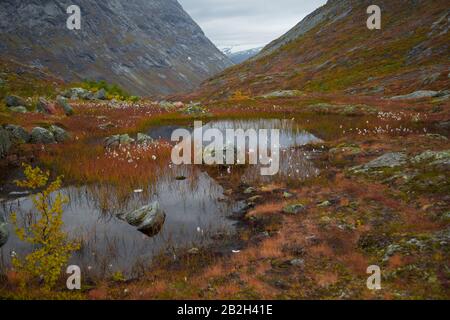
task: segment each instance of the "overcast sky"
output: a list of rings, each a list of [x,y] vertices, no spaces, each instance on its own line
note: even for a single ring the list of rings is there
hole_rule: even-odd
[[[184,8],[202,28],[211,41],[213,41],[219,48],[230,47],[238,47],[233,51],[249,49],[262,46],[277,38],[286,32],[294,26],[303,18],[317,8],[326,3],[326,0],[178,0]]]

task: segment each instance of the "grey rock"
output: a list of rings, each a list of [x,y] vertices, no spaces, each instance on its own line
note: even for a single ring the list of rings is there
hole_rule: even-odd
[[[9,132],[10,136],[14,143],[26,143],[30,142],[31,138],[30,134],[23,128],[19,126],[10,124],[5,126],[5,129]]]
[[[105,147],[108,148],[113,148],[117,147],[121,145],[129,145],[134,142],[134,138],[133,140],[128,134],[125,134],[121,135],[114,135],[105,139],[104,142]]]
[[[68,133],[63,129],[55,125],[51,125],[53,126],[50,126],[49,130],[53,135],[57,143],[58,142],[63,142],[69,139],[70,137]]]
[[[301,91],[297,90],[278,90],[280,91],[275,91],[261,96],[261,98],[276,98],[293,97],[297,97],[302,95],[303,94]]]
[[[164,224],[166,218],[166,214],[162,210],[158,202],[153,202],[152,204],[143,207],[137,210],[130,212],[124,216],[125,221],[129,224],[137,228],[141,232],[151,237],[154,236],[160,232]]]
[[[0,217],[0,247],[4,246],[7,242],[9,237],[8,225],[7,224],[3,219],[4,218]]]
[[[20,113],[27,113],[28,111],[26,107],[20,106],[16,106],[18,107],[10,107],[9,110],[13,112]]]
[[[153,138],[147,135],[142,133],[138,133],[137,136],[137,140],[136,140],[138,144],[150,144],[154,142]]]
[[[244,189],[244,194],[251,194],[257,191],[256,190],[256,189],[252,187],[247,188],[245,191]]]
[[[395,96],[390,98],[390,100],[402,100],[417,99],[426,98],[435,97],[439,96],[439,92],[435,91],[427,90],[419,90],[421,91],[416,91],[412,93],[405,95]]]
[[[302,204],[292,204],[285,206],[283,209],[283,213],[290,214],[298,214],[306,211],[306,207]]]
[[[107,97],[105,89],[101,88],[103,89],[101,89],[94,94],[94,99],[101,100],[106,100]]]
[[[428,150],[416,156],[411,159],[411,162],[415,164],[425,163],[425,162],[429,165],[435,166],[440,165],[448,165],[450,161],[450,150],[440,151],[430,151]]]
[[[51,144],[56,143],[55,137],[54,137],[53,133],[46,129],[41,127],[35,127],[31,132],[31,138],[30,142],[34,144]]]
[[[305,262],[303,259],[294,259],[290,261],[290,264],[297,267],[300,267],[304,266]]]
[[[47,100],[41,97],[40,97],[36,106],[36,110],[41,113],[49,114],[53,114],[55,110]]]
[[[8,131],[4,129],[0,126],[0,158],[1,158],[5,157],[8,153],[12,145],[12,143]]]
[[[387,153],[376,159],[368,163],[361,166],[356,167],[351,170],[356,171],[368,171],[373,169],[386,168],[392,168],[396,167],[401,166],[407,163],[407,158],[406,154],[393,152],[394,153]]]
[[[5,102],[7,106],[8,107],[13,107],[26,106],[27,104],[27,102],[22,98],[18,96],[10,95],[12,96],[8,96],[5,98]]]
[[[66,98],[61,96],[58,96],[57,98],[57,102],[59,106],[63,108],[64,112],[67,116],[70,116],[74,114],[74,111],[72,107],[68,102]]]

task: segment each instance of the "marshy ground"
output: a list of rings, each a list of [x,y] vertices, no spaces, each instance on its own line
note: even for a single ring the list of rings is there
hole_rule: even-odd
[[[131,103],[73,102],[74,116],[31,114],[10,116],[2,113],[2,123],[18,124],[26,128],[56,124],[70,132],[71,140],[57,145],[19,145],[2,164],[2,213],[5,217],[19,205],[26,217],[28,196],[22,194],[11,197],[11,191],[18,191],[11,182],[21,176],[20,163],[27,162],[50,169],[54,176],[64,175],[65,190],[72,200],[65,212],[65,226],[71,236],[82,240],[82,249],[71,258],[84,269],[83,288],[73,298],[102,299],[445,299],[450,298],[450,184],[449,173],[450,149],[448,121],[450,115],[447,101],[428,99],[409,101],[392,101],[369,97],[345,97],[329,95],[303,95],[289,98],[245,98],[207,103],[204,111],[188,113],[180,106],[165,107],[148,101]],[[258,177],[254,168],[243,166],[224,168],[201,166],[175,167],[170,162],[171,143],[168,138],[173,128],[191,126],[196,118],[212,126],[274,126],[282,130],[282,157],[280,174],[270,179]],[[114,218],[115,214],[142,205],[155,198],[161,201],[168,217],[162,233],[150,239]],[[13,239],[2,249],[2,278],[0,284],[0,296],[13,299],[18,293],[17,274],[7,265],[11,251],[28,250]],[[158,143],[143,146],[132,145],[112,150],[103,148],[103,138],[120,133],[135,136],[139,131],[151,135]],[[367,268],[376,264],[382,269],[382,290],[367,290]],[[27,298],[36,298],[37,290],[28,290]],[[62,278],[60,291],[65,291]]]

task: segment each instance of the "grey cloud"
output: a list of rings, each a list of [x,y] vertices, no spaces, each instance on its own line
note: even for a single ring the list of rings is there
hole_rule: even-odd
[[[282,35],[296,24],[303,18],[317,8],[326,3],[326,0],[178,0],[185,9],[196,21],[202,28],[210,39],[219,47],[240,46],[249,48],[264,45]]]

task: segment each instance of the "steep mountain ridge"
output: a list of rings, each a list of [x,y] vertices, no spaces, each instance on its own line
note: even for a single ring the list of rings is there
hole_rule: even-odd
[[[275,90],[301,90],[307,92],[342,92],[346,94],[389,95],[408,93],[417,90],[444,90],[449,88],[449,79],[448,74],[450,70],[448,40],[450,13],[447,1],[401,0],[392,1],[382,0],[377,2],[382,11],[382,30],[369,30],[366,25],[368,17],[367,8],[373,2],[365,0],[331,0],[326,4],[313,12],[287,33],[264,48],[260,54],[242,64],[231,68],[205,82],[195,94],[198,98],[225,99],[237,91],[245,92],[252,96],[260,95]]]
[[[68,81],[75,81],[83,79],[104,80],[118,84],[134,94],[164,94],[190,90],[194,88],[203,80],[232,65],[231,61],[208,40],[200,28],[183,9],[176,0],[122,0],[100,1],[81,0],[77,1],[82,13],[81,30],[67,30],[66,21],[69,16],[65,11],[74,1],[66,0],[47,1],[27,0],[21,1],[5,0],[0,2],[0,54],[4,59],[12,59],[38,67],[47,68],[52,72]]]

